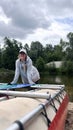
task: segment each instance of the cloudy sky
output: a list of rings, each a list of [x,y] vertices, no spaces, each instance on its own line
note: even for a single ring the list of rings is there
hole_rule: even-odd
[[[73,0],[2,0],[2,1],[0,0],[0,39],[5,38],[3,37],[7,36],[11,38],[17,39],[22,42],[24,43],[22,44],[29,43],[29,44],[33,41],[40,41],[43,45],[48,44],[58,44],[60,40],[60,38],[66,39],[66,35],[70,32],[73,32]]]

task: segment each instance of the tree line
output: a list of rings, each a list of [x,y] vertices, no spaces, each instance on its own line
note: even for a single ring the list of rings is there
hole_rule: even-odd
[[[0,68],[3,68],[13,70],[15,69],[15,60],[17,59],[19,51],[21,48],[25,48],[26,49],[28,54],[31,58],[33,62],[33,63],[39,70],[40,71],[53,72],[57,72],[57,68],[56,70],[55,65],[53,67],[49,67],[45,66],[46,64],[46,63],[54,61],[63,61],[63,63],[60,69],[59,68],[59,72],[64,73],[72,74],[73,72],[73,33],[71,32],[67,34],[67,41],[65,41],[62,39],[60,39],[60,42],[56,45],[53,46],[52,44],[46,44],[45,48],[39,41],[31,42],[30,48],[27,42],[23,47],[22,43],[17,41],[18,40],[12,39],[11,39],[7,37],[4,38],[4,46],[1,48],[0,46]]]

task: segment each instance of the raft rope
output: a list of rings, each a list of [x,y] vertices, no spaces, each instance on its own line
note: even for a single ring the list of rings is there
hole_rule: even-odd
[[[15,123],[19,126],[19,130],[24,130],[24,128],[22,122],[18,120],[17,120],[13,123]]]
[[[63,100],[62,94],[59,95],[62,100]]]
[[[54,98],[59,102],[60,105],[61,103],[61,102],[59,98],[59,97],[60,96]]]
[[[44,112],[41,112],[44,117],[46,118],[48,127],[49,127],[51,122],[49,118],[48,117],[45,106],[43,104],[39,104],[42,105]]]
[[[55,105],[54,100],[52,100],[50,104],[55,110],[56,113],[57,111],[57,109]]]
[[[49,127],[51,122],[49,118],[48,117],[45,106],[43,104],[39,104],[43,107],[44,112],[41,112],[44,117],[46,118],[48,127]],[[19,130],[24,130],[24,128],[22,122],[18,120],[17,120],[13,123],[15,123],[19,126]]]

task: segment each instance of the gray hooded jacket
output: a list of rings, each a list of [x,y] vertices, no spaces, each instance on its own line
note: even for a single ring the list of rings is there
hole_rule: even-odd
[[[37,68],[32,65],[32,61],[29,56],[27,56],[27,60],[26,61],[22,61],[19,59],[16,60],[16,66],[15,75],[13,81],[12,80],[11,84],[16,84],[18,80],[20,74],[21,76],[22,82],[25,83],[33,84],[40,79],[40,76],[38,71]]]

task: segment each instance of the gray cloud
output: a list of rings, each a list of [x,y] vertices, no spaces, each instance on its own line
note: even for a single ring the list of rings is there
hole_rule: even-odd
[[[33,0],[24,0],[26,1],[22,0],[21,1],[19,0],[14,0],[10,1],[12,0],[5,1],[7,0],[2,0],[4,1],[0,2],[4,11],[7,16],[8,17],[12,18],[13,25],[14,24],[17,26],[19,26],[23,28],[24,26],[25,30],[27,28],[31,29],[29,28],[36,29],[38,27],[45,27],[42,25],[48,26],[48,24],[46,24],[47,20],[46,20],[42,11],[40,7],[39,9],[38,3],[37,5],[35,1],[35,4]]]
[[[59,0],[61,1],[57,0],[49,0],[51,1],[47,0],[47,7],[49,15],[51,12],[51,16],[52,15],[55,17],[64,17],[69,15],[73,10],[73,1],[71,0]]]
[[[2,26],[3,28],[2,30],[5,31],[1,33],[3,34],[7,34],[8,36],[8,34],[13,37],[14,35],[18,37],[18,35],[20,38],[22,35],[22,37],[26,36],[26,35],[34,32],[35,29],[36,31],[36,29],[41,27],[42,28],[48,28],[46,27],[50,26],[50,22],[45,18],[45,15],[42,10],[44,9],[41,9],[42,5],[39,1],[35,2],[32,0],[24,0],[26,1],[22,0],[21,1],[19,0],[2,0],[4,1],[0,1],[0,5],[2,8],[5,14],[8,18],[11,18],[12,22],[11,27],[9,24],[8,29],[6,25],[1,26],[3,25],[0,25],[2,29]],[[20,36],[19,36],[19,32],[20,34]],[[39,6],[40,3],[40,8]],[[3,26],[5,26],[4,28]],[[10,33],[9,31],[10,29]]]
[[[53,17],[60,17],[60,16],[62,17],[68,14],[68,11],[70,14],[70,10],[72,14],[73,6],[73,1],[71,0],[60,0],[62,1],[56,0],[40,0],[42,1],[36,0],[2,0],[1,2],[0,0],[0,5],[2,8],[5,14],[8,18],[11,18],[11,24],[9,24],[7,25],[1,22],[0,23],[0,34],[1,36],[5,36],[7,35],[11,37],[20,38],[24,38],[28,35],[32,33],[34,33],[35,30],[39,28],[42,28],[47,29],[51,26],[51,22],[52,22],[50,18]]]
[[[14,26],[10,24],[11,25],[6,25],[5,23],[1,22],[0,23],[0,36],[3,37],[8,36],[14,38],[20,38],[21,39],[26,37],[27,35],[28,34],[33,33],[32,30],[25,30],[20,28],[16,26]]]

